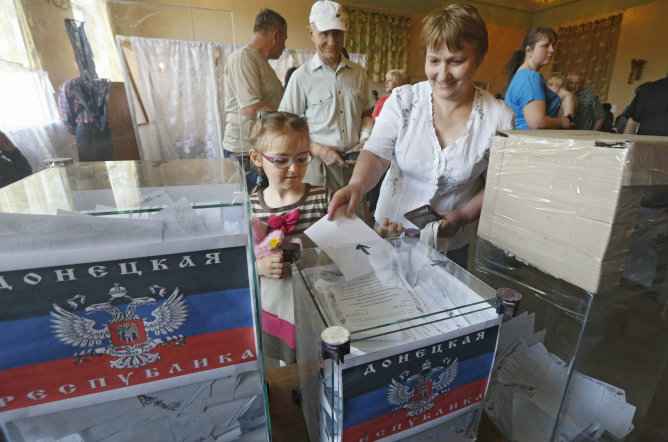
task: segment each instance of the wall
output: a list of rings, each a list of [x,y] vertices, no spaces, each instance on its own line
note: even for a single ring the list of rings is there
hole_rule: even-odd
[[[668,1],[662,0],[651,1],[645,0],[582,0],[577,2],[539,12],[534,15],[532,25],[537,26],[557,26],[590,21],[617,13],[623,12],[623,20],[609,88],[608,101],[613,105],[616,114],[620,113],[632,99],[636,88],[642,83],[664,77],[668,72],[668,52],[665,48],[665,43],[668,39],[668,29],[665,25],[665,19],[668,15]],[[648,60],[641,80],[632,84],[627,83],[632,57]]]
[[[545,9],[532,15],[532,26],[549,26],[556,27],[563,24],[581,21],[590,21],[597,18],[608,16],[639,5],[650,3],[653,0],[579,0],[560,6]]]
[[[164,0],[160,2],[155,1],[145,2],[141,5],[132,5],[127,2],[110,5],[112,26],[115,33],[123,35],[135,35],[155,37],[243,43],[247,42],[251,37],[255,15],[263,8],[272,8],[285,17],[288,23],[288,31],[289,37],[286,43],[288,48],[308,48],[313,47],[307,30],[308,14],[313,0],[292,0],[288,1],[276,0],[261,1],[244,0]]]
[[[23,6],[27,21],[32,33],[33,39],[43,67],[48,73],[55,90],[65,81],[79,75],[73,51],[65,30],[64,19],[72,17],[71,9],[64,9],[54,6],[51,2],[40,0],[23,0]]]
[[[668,74],[668,53],[665,42],[668,41],[668,29],[665,25],[665,21],[668,16],[668,1],[660,0],[650,4],[629,9],[625,11],[623,19],[621,33],[611,79],[611,87],[609,91],[609,101],[615,105],[617,113],[621,113],[633,98],[635,89],[642,83],[664,77]],[[647,60],[641,80],[632,84],[627,84],[631,58],[638,58]]]

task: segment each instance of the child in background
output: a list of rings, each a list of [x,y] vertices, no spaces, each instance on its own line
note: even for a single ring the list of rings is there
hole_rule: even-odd
[[[281,230],[280,241],[284,243],[295,239],[306,240],[303,231],[327,214],[328,200],[326,188],[313,186],[302,182],[311,159],[309,130],[306,120],[288,112],[263,112],[260,116],[252,135],[254,148],[250,152],[250,158],[254,166],[262,170],[268,183],[267,187],[255,189],[250,197],[254,223],[266,225],[266,234],[271,235],[272,231]],[[256,266],[260,279],[264,355],[269,358],[290,363],[295,362],[295,334],[292,283],[289,279],[291,262],[286,261],[284,250],[278,248],[258,255]]]
[[[561,100],[561,106],[559,111],[559,115],[569,117],[567,116],[575,117],[575,110],[576,102],[574,94],[566,88],[564,78],[558,75],[552,75],[547,83],[548,88],[558,95]]]
[[[385,90],[386,94],[377,100],[372,113],[372,116],[374,120],[378,118],[385,102],[389,97],[393,89],[395,88],[409,83],[408,76],[404,70],[396,69],[392,69],[387,72],[385,78]]]

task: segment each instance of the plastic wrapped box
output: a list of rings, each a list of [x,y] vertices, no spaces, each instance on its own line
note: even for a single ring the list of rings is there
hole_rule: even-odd
[[[478,236],[538,269],[592,293],[619,284],[625,259],[628,254],[633,226],[637,224],[643,191],[649,187],[668,186],[668,138],[609,134],[584,131],[512,131],[494,138],[487,175],[484,203],[479,225]]]

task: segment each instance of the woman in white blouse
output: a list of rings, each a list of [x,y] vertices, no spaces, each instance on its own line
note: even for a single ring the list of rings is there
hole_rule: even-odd
[[[487,167],[489,150],[496,131],[512,129],[513,113],[502,101],[496,99],[489,93],[474,86],[473,79],[488,49],[488,37],[485,23],[474,6],[452,4],[429,15],[424,21],[423,36],[427,48],[425,66],[427,81],[396,88],[388,99],[358,160],[349,184],[334,195],[329,208],[329,218],[333,217],[338,208],[345,206],[347,215],[351,215],[364,194],[375,186],[389,166],[389,171],[383,182],[379,200],[374,217],[377,224],[392,223],[407,227],[415,227],[403,216],[407,212],[429,203],[442,218],[438,226],[438,237],[448,238],[446,251],[452,260],[466,267],[468,243],[473,233],[470,227],[478,218],[482,207],[484,179]]]

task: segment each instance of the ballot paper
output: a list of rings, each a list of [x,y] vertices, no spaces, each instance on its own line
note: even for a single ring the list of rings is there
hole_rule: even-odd
[[[322,312],[329,324],[341,325],[351,332],[353,339],[352,353],[358,354],[376,351],[383,348],[439,335],[458,329],[499,319],[495,307],[487,299],[444,269],[439,262],[431,259],[426,247],[420,244],[398,247],[387,243],[388,253],[370,256],[367,261],[371,272],[352,278],[346,278],[343,272],[339,272],[339,263],[302,269],[302,274],[311,288]]]
[[[5,425],[10,442],[18,442],[38,440],[59,441],[73,441],[84,440],[88,442],[102,441],[135,442],[154,441],[158,442],[185,441],[267,441],[263,427],[265,423],[261,378],[257,372],[247,372],[239,375],[222,378],[212,381],[188,385],[151,394],[42,416],[20,419]]]
[[[627,402],[625,390],[575,371],[568,379],[568,364],[556,355],[549,352],[543,343],[544,331],[534,333],[534,315],[525,312],[502,325],[493,377],[485,407],[487,412],[508,439],[519,442],[534,442],[540,440],[550,440],[556,427],[557,440],[566,442],[593,441],[599,440],[606,433],[617,439],[624,439],[633,429],[632,421],[637,408]],[[561,409],[561,415],[558,425],[556,421]]]
[[[304,233],[322,250],[334,261],[347,280],[353,279],[373,272],[373,260],[384,262],[385,258],[391,253],[392,249],[391,245],[380,237],[377,233],[357,217],[349,218],[339,215],[336,219],[330,220],[324,217],[307,229]]]

